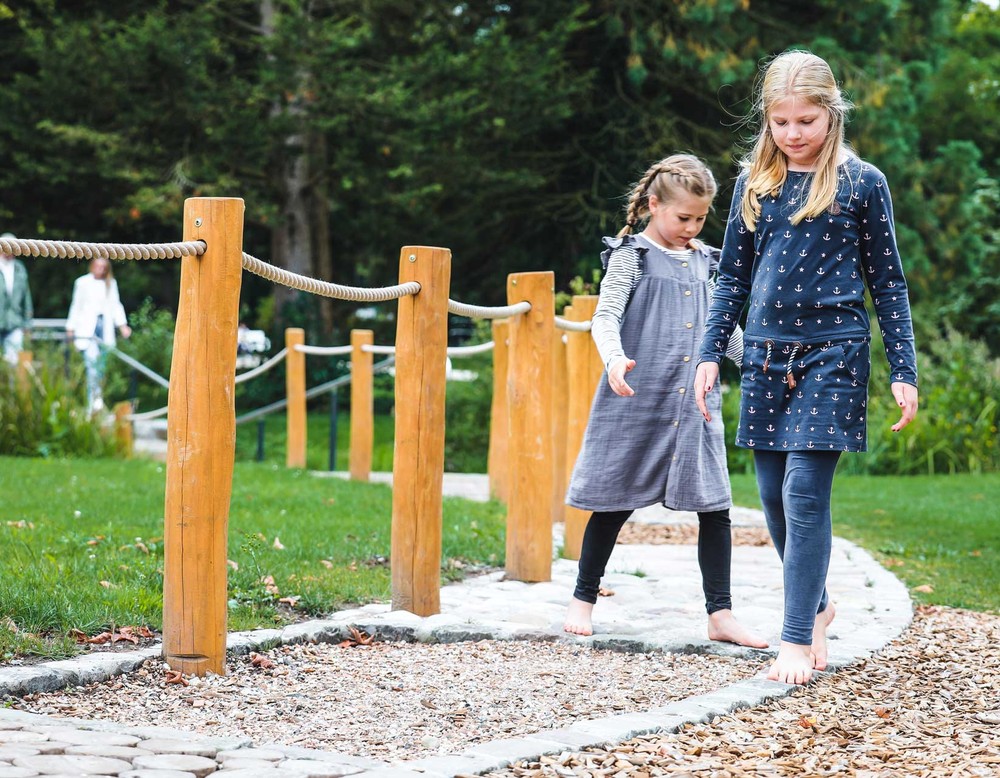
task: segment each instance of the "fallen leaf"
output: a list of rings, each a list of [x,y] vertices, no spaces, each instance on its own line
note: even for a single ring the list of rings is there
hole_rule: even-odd
[[[115,584],[112,583],[106,580],[101,580],[99,583],[101,587],[108,589],[112,588],[116,588]]]
[[[279,550],[283,550],[285,549],[284,545],[280,541],[279,536],[276,536],[273,543],[273,548]]]
[[[807,729],[810,728],[814,728],[817,720],[815,716],[802,716],[797,723],[800,726]]]
[[[227,565],[232,569],[235,571],[239,571],[239,566],[237,562],[230,560],[227,559]]]
[[[598,596],[606,597],[610,597],[615,596],[614,590],[601,586],[603,587],[599,587]]]
[[[328,569],[332,569],[334,566],[332,562],[329,560],[323,559],[319,561],[324,567]]]
[[[891,713],[888,709],[883,706],[877,706],[874,711],[877,716],[883,719],[887,719],[891,718]]]
[[[138,541],[134,544],[135,548],[139,550],[148,555],[150,553],[149,549],[143,541]]]
[[[914,587],[912,591],[922,593],[932,593],[934,590],[932,586],[928,584],[918,586]]]
[[[365,646],[371,645],[374,640],[374,636],[370,636],[353,626],[349,626],[349,630],[353,639],[357,644]]]
[[[270,669],[275,667],[276,665],[272,660],[265,656],[251,651],[250,655],[251,665],[257,667],[264,669]]]
[[[128,641],[138,645],[139,641],[139,637],[133,633],[133,628],[126,626],[120,628],[118,634],[112,634],[111,642],[114,643],[121,641]]]
[[[182,672],[178,670],[165,670],[165,683],[170,684],[180,684],[184,686],[189,686],[188,682],[184,677]]]
[[[292,607],[296,607],[297,603],[302,597],[298,595],[280,598],[278,601],[279,603],[286,604]]]

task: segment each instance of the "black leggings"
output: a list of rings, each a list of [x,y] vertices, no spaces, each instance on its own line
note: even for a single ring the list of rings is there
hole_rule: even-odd
[[[709,614],[732,607],[730,585],[731,551],[732,546],[729,509],[710,512],[699,512],[698,558],[707,610]],[[634,511],[628,510],[611,512],[594,512],[587,525],[583,539],[576,587],[574,593],[576,599],[592,604],[596,603],[600,582],[621,528]]]

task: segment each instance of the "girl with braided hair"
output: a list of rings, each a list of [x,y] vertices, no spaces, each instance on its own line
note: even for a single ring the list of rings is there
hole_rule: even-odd
[[[705,420],[712,419],[712,392],[734,323],[747,307],[746,350],[742,368],[740,421],[735,445],[752,450],[760,495],[772,540],[783,562],[784,618],[780,648],[767,677],[787,683],[804,683],[827,666],[826,630],[836,613],[825,588],[832,544],[831,497],[834,473],[841,453],[865,451],[870,322],[865,303],[866,286],[872,297],[890,367],[890,388],[902,416],[890,429],[898,432],[916,417],[918,403],[916,358],[906,283],[895,238],[891,198],[885,177],[876,167],[858,158],[844,141],[847,104],[827,62],[807,51],[789,51],[773,59],[763,76],[756,107],[761,126],[735,187],[719,269],[719,282],[699,352],[694,391]]]
[[[605,238],[601,258],[605,271],[591,332],[606,368],[607,382],[600,383],[594,398],[582,447],[573,471],[566,503],[592,513],[584,533],[577,582],[564,625],[565,632],[581,635],[593,634],[591,615],[605,569],[620,530],[634,510],[661,503],[669,509],[697,512],[699,520],[698,555],[708,616],[708,638],[761,648],[768,645],[733,617],[730,587],[731,537],[729,512],[731,496],[719,402],[714,403],[715,421],[703,421],[691,395],[697,351],[710,302],[712,280],[720,251],[695,240],[702,228],[716,192],[716,183],[706,164],[691,155],[677,154],[653,164],[629,194],[625,228],[614,238]],[[743,355],[739,335],[732,339],[728,353],[737,363]],[[632,234],[643,220],[647,224],[640,234]]]

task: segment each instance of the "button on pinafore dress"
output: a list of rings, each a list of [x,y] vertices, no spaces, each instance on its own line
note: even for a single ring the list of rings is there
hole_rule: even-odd
[[[696,406],[693,389],[696,359],[710,300],[709,279],[716,267],[717,253],[705,247],[695,249],[688,260],[679,261],[639,235],[606,241],[611,249],[626,243],[640,254],[641,275],[622,317],[620,332],[624,353],[637,362],[635,368],[625,376],[636,395],[621,398],[610,389],[605,371],[595,393],[582,447],[573,471],[566,500],[568,505],[588,511],[615,511],[636,509],[660,503],[673,510],[702,511],[722,510],[731,507],[731,494],[727,468],[720,392],[709,393],[707,400],[713,420],[706,423]]]

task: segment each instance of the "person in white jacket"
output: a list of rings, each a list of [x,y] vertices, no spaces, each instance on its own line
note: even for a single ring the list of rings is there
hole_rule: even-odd
[[[102,345],[112,347],[116,344],[116,330],[125,339],[131,335],[123,305],[120,300],[118,287],[112,273],[110,260],[106,257],[96,257],[90,261],[88,273],[76,279],[66,326],[67,338],[75,340],[75,346],[83,356],[87,377],[87,401],[92,413],[103,410],[102,384],[108,351]]]

